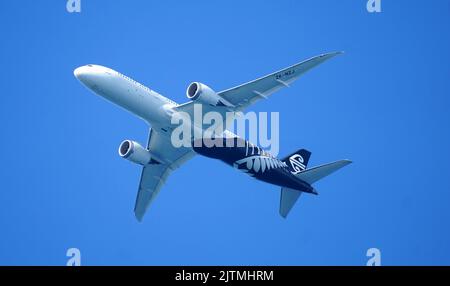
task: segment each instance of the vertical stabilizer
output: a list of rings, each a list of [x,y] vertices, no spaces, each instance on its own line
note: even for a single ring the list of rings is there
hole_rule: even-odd
[[[290,172],[295,175],[305,170],[307,167],[311,153],[311,152],[305,149],[301,149],[296,152],[280,160],[286,163],[288,167]]]

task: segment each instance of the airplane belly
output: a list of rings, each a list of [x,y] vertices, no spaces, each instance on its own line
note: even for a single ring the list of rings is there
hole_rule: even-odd
[[[161,113],[159,109],[165,102],[156,94],[152,94],[152,92],[144,89],[120,78],[110,78],[105,82],[96,84],[96,86],[92,88],[96,93],[108,100],[116,104],[139,117],[148,122],[153,123],[161,121]]]
[[[166,111],[172,107],[175,103],[167,99],[145,86],[111,69],[96,65],[85,65],[74,70],[74,74],[85,86],[98,95],[136,115],[148,123],[159,125],[165,125],[170,124],[170,114]]]

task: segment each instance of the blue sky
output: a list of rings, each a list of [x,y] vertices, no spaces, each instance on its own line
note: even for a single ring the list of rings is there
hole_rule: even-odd
[[[0,10],[0,73],[2,92],[0,108],[2,161],[0,203],[0,265],[65,265],[67,248],[80,248],[83,265],[235,265],[365,265],[367,248],[380,248],[384,265],[419,265],[450,264],[450,234],[449,121],[449,84],[450,66],[448,37],[450,1],[382,1],[382,14],[368,14],[365,0],[324,1],[137,1],[82,0],[82,13],[70,14],[65,11],[66,1],[3,1]],[[94,62],[118,70],[177,102],[186,102],[185,90],[190,81],[202,81],[216,90],[225,89],[321,53],[343,49],[345,54],[311,71],[292,86],[255,105],[253,111],[280,112],[280,155],[288,154],[303,146],[312,151],[311,166],[342,158],[352,159],[355,163],[318,183],[319,196],[303,196],[285,221],[278,215],[279,189],[254,180],[217,161],[197,156],[172,174],[141,224],[134,219],[133,208],[141,168],[118,157],[117,148],[123,138],[146,142],[147,128],[143,122],[86,90],[73,76],[73,68]]]

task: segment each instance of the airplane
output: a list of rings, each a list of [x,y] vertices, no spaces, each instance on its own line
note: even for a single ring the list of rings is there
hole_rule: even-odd
[[[281,159],[276,158],[257,146],[225,130],[225,133],[233,136],[223,136],[224,143],[231,141],[235,144],[208,147],[203,144],[195,144],[195,140],[208,140],[208,138],[195,139],[190,147],[176,147],[171,143],[172,117],[178,112],[193,114],[194,104],[201,104],[205,111],[227,112],[232,111],[242,111],[260,99],[265,99],[278,90],[289,86],[303,74],[318,65],[342,53],[334,52],[319,55],[257,79],[217,93],[206,85],[198,82],[193,82],[188,86],[186,94],[189,101],[183,104],[178,104],[136,81],[114,70],[103,66],[90,64],[74,69],[74,76],[91,91],[137,116],[150,125],[146,148],[133,140],[126,140],[121,143],[118,150],[120,157],[143,166],[134,211],[137,220],[141,222],[149,206],[156,196],[171,173],[196,154],[220,160],[229,165],[259,180],[281,187],[279,212],[283,219],[287,216],[302,193],[318,194],[312,184],[352,162],[348,160],[342,160],[307,169],[311,153],[307,150],[303,149]]]

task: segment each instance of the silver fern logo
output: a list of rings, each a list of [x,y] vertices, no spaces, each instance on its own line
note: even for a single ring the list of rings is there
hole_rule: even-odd
[[[304,159],[301,155],[297,154],[294,155],[289,158],[289,159],[291,166],[294,171],[291,171],[291,173],[295,175],[305,170],[306,168],[306,166],[304,164]]]
[[[257,146],[255,146],[246,142],[246,151],[245,158],[236,161],[233,165],[236,168],[244,172],[244,173],[248,173],[252,176],[259,172],[263,173],[268,170],[273,169],[287,167],[287,164],[271,156],[266,152]]]
[[[277,159],[271,157],[258,155],[247,157],[239,160],[234,163],[234,167],[244,172],[256,173],[260,172],[263,173],[271,169],[287,167],[285,163]]]

